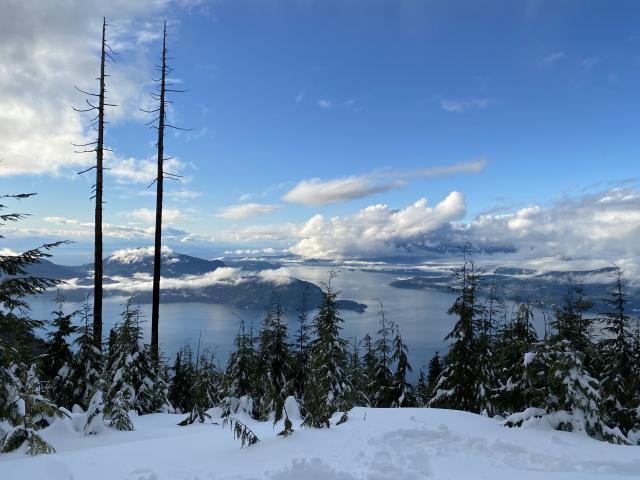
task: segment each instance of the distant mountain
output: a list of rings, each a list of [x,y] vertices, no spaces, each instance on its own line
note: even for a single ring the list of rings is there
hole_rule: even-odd
[[[481,284],[481,294],[487,294],[490,285],[494,282],[498,285],[507,300],[522,301],[543,301],[546,305],[561,304],[570,284],[582,287],[586,297],[595,304],[592,311],[597,312],[604,308],[604,299],[608,298],[611,282],[611,276],[616,270],[612,267],[583,271],[552,271],[539,274],[532,270],[516,268],[498,268],[492,273],[484,274]],[[452,276],[448,274],[436,273],[424,273],[420,275],[415,275],[415,270],[411,269],[412,277],[404,279],[399,279],[391,282],[391,287],[407,289],[429,289],[441,291],[450,291],[454,285]],[[640,309],[640,290],[636,288],[629,288],[629,309],[634,310]]]
[[[105,276],[114,276],[127,277],[136,274],[153,274],[153,257],[151,249],[134,249],[119,251],[103,260],[103,271]],[[162,277],[177,277],[185,275],[202,275],[226,265],[221,260],[207,260],[187,255],[180,254],[170,251],[164,251],[161,259]],[[93,271],[93,263],[71,268],[83,271],[87,274]]]
[[[164,280],[160,298],[164,302],[198,302],[227,304],[244,309],[261,309],[276,297],[284,307],[291,309],[297,308],[305,291],[309,307],[318,306],[322,300],[322,291],[317,285],[281,274],[277,263],[254,260],[232,260],[227,263],[219,260],[207,260],[166,250],[162,256],[162,276]],[[153,269],[152,248],[120,250],[105,259],[103,264],[105,296],[117,296],[132,295],[135,301],[146,303],[151,302],[151,285]],[[29,274],[68,281],[63,288],[66,298],[71,301],[82,301],[93,289],[93,264],[74,266],[62,266],[46,260],[31,267]],[[350,300],[340,300],[339,305],[341,309],[362,312],[366,309],[366,305]]]

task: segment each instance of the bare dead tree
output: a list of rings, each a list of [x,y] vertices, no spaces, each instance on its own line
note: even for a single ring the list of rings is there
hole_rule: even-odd
[[[158,108],[153,110],[142,110],[147,113],[158,115],[148,123],[157,130],[157,176],[149,186],[156,185],[156,207],[154,249],[154,259],[152,299],[151,334],[151,346],[153,357],[157,361],[159,357],[159,342],[158,338],[159,320],[160,292],[161,262],[162,223],[164,178],[180,181],[181,175],[164,171],[164,162],[174,157],[164,157],[164,138],[165,128],[187,131],[188,129],[181,128],[166,122],[166,108],[170,101],[166,99],[166,92],[182,93],[186,91],[173,88],[173,84],[166,77],[174,70],[166,63],[171,59],[167,56],[168,50],[166,45],[167,35],[167,27],[164,21],[161,65],[156,66],[160,74],[160,78],[156,80],[158,84],[158,91],[151,93],[153,99],[158,101]]]
[[[102,339],[103,267],[102,263],[103,251],[103,235],[102,228],[103,206],[103,175],[104,169],[103,165],[104,151],[109,149],[104,147],[105,107],[117,105],[106,103],[106,97],[105,79],[110,76],[105,72],[106,62],[111,61],[115,63],[113,51],[106,41],[106,29],[108,25],[103,17],[100,65],[99,88],[99,93],[91,93],[75,87],[79,91],[88,97],[85,101],[88,107],[78,108],[73,107],[75,111],[84,113],[89,112],[97,112],[95,117],[91,120],[89,127],[94,129],[97,134],[97,140],[83,144],[73,144],[81,149],[76,153],[96,153],[96,164],[78,173],[83,174],[95,169],[95,183],[92,187],[92,194],[91,199],[95,199],[94,240],[94,298],[93,321],[93,333],[95,346],[102,350]],[[96,97],[99,105],[94,104]]]

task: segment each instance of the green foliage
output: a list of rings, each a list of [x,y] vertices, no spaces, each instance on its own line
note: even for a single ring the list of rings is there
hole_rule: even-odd
[[[98,391],[102,391],[104,387],[104,380],[103,376],[104,366],[104,362],[102,354],[95,344],[93,337],[92,307],[86,298],[80,313],[81,323],[79,330],[79,334],[75,340],[76,350],[73,356],[71,366],[70,382],[73,388],[72,393],[73,403],[80,405],[86,409],[89,405],[94,395]]]
[[[233,417],[227,417],[223,420],[222,427],[224,428],[228,427],[232,430],[234,438],[241,441],[241,448],[253,445],[257,443],[259,439],[251,429],[243,423],[237,419]]]
[[[398,327],[395,324],[393,343],[392,341],[393,349],[391,360],[397,362],[396,369],[393,375],[391,390],[393,397],[391,407],[404,407],[413,406],[415,402],[412,385],[407,380],[407,374],[413,370],[409,363],[407,355],[408,351],[408,347],[404,343]]]
[[[600,389],[602,397],[602,412],[606,419],[613,424],[619,426],[622,432],[626,434],[635,429],[640,428],[640,420],[636,413],[639,399],[633,397],[638,394],[639,381],[637,374],[634,369],[633,337],[630,328],[630,318],[626,312],[626,283],[619,268],[615,268],[614,283],[609,298],[604,301],[610,309],[602,314],[605,335],[599,342],[601,378]]]
[[[448,408],[480,413],[481,409],[478,392],[478,363],[476,357],[477,338],[475,329],[477,316],[482,314],[483,310],[478,301],[479,275],[472,260],[465,259],[463,265],[453,271],[457,284],[457,296],[454,303],[447,313],[458,318],[453,330],[445,338],[454,341],[446,357],[446,365],[436,384],[429,406],[443,408]]]
[[[309,374],[305,388],[304,404],[306,409],[306,416],[302,425],[309,427],[321,428],[330,426],[330,418],[337,410],[347,410],[351,408],[352,388],[347,375],[347,342],[340,337],[341,325],[343,321],[339,314],[336,300],[338,293],[333,290],[331,286],[332,273],[329,282],[323,284],[323,300],[318,313],[314,318],[313,327],[315,338],[312,343],[309,365]]]
[[[255,347],[253,332],[252,327],[247,331],[243,320],[241,320],[239,330],[235,338],[234,343],[235,349],[230,355],[225,377],[225,397],[240,398],[244,396],[248,396],[254,398],[257,392],[256,388],[258,373],[258,356]]]
[[[284,403],[292,388],[290,366],[289,347],[287,337],[287,324],[283,317],[283,311],[279,299],[275,298],[270,304],[267,309],[259,339],[259,365],[261,373],[260,383],[262,396],[259,402],[260,418],[265,420],[274,412],[274,424],[283,418]]]
[[[392,357],[392,336],[395,328],[395,324],[386,318],[384,307],[382,302],[380,302],[379,321],[379,328],[377,332],[377,339],[374,344],[375,358],[375,364],[373,378],[374,385],[372,401],[374,406],[381,408],[386,408],[391,407],[394,401],[394,394],[392,386],[394,379],[391,371]]]
[[[162,365],[152,360],[149,347],[142,343],[141,321],[139,308],[132,305],[131,298],[125,302],[120,322],[114,330],[114,334],[110,338],[110,355],[107,374],[108,382],[105,406],[105,413],[111,420],[111,424],[119,429],[129,429],[131,423],[126,421],[125,415],[129,410],[134,409],[140,414],[150,413],[162,411],[172,411],[168,398],[168,388],[165,381],[162,377],[163,371]]]
[[[531,304],[521,303],[516,306],[512,318],[499,329],[494,349],[495,353],[494,357],[498,378],[498,386],[496,396],[496,401],[503,413],[509,414],[522,411],[531,404],[529,392],[530,387],[525,372],[525,355],[533,350],[538,343],[538,339],[533,324],[533,308]]]
[[[72,351],[68,339],[76,333],[78,329],[71,323],[78,312],[64,313],[64,298],[59,291],[56,301],[57,308],[52,314],[54,318],[51,323],[52,329],[49,333],[42,365],[43,379],[48,382],[51,399],[55,404],[71,409],[76,400],[74,395]]]
[[[169,398],[171,403],[178,413],[190,412],[193,408],[193,394],[192,387],[195,383],[196,379],[196,369],[191,348],[187,344],[176,354],[176,358],[173,369],[173,374],[169,390]]]
[[[49,251],[65,242],[53,242],[16,254],[0,254],[0,421],[14,422],[18,420],[21,414],[18,408],[20,393],[24,387],[22,380],[34,358],[38,354],[42,343],[35,335],[35,329],[42,326],[43,322],[29,318],[28,297],[44,293],[48,288],[57,286],[61,281],[29,275],[28,268],[51,256]],[[0,229],[4,228],[7,224],[21,221],[27,215],[20,213],[6,213],[5,200],[24,200],[35,194],[0,195]],[[0,240],[4,238],[0,230]]]

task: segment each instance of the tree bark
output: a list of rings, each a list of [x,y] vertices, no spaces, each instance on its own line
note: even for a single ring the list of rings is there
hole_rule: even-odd
[[[166,67],[166,21],[164,25],[161,73],[160,94],[157,152],[156,204],[155,233],[154,258],[154,266],[152,300],[151,337],[151,348],[154,359],[158,361],[159,355],[159,342],[158,338],[159,320],[160,292],[161,260],[162,221],[163,186],[164,174],[163,170],[164,152],[165,105]]]
[[[94,300],[93,323],[93,334],[95,346],[101,351],[102,349],[102,315],[103,293],[103,263],[102,265],[103,249],[102,216],[103,200],[103,163],[105,88],[105,81],[106,41],[105,37],[106,31],[106,18],[103,18],[101,53],[100,84],[98,116],[98,135],[96,149],[96,172],[95,195],[95,213],[94,230],[95,234],[94,263]]]

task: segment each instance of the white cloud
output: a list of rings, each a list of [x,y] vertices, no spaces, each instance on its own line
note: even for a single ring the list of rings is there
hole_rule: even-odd
[[[540,61],[540,65],[543,67],[549,67],[553,65],[561,60],[565,57],[565,51],[559,51],[557,52],[552,52],[543,57]]]
[[[132,157],[126,158],[122,158],[112,155],[106,155],[105,164],[108,167],[107,174],[114,177],[118,183],[140,183],[149,185],[157,177],[157,161],[155,158],[143,159],[137,159]],[[174,158],[164,161],[164,171],[176,174],[181,174],[185,166],[182,162]]]
[[[447,166],[435,167],[403,171],[373,172],[365,175],[345,177],[331,180],[322,180],[318,178],[301,181],[282,197],[284,201],[295,203],[311,206],[319,206],[343,202],[366,197],[382,192],[404,187],[411,179],[424,178],[453,174],[473,174],[481,172],[486,167],[486,160],[481,158],[470,162],[463,162]]]
[[[440,99],[440,105],[442,109],[449,112],[460,113],[473,109],[483,110],[491,104],[491,100],[486,98],[472,98],[470,99]]]
[[[353,109],[356,104],[355,99],[350,98],[344,101],[336,101],[328,99],[319,99],[317,102],[318,107],[322,109],[329,110],[336,108]],[[300,101],[303,99],[301,97]]]
[[[152,257],[154,254],[154,246],[147,246],[149,247],[144,247],[124,249],[116,250],[108,257],[108,261],[114,261],[125,264],[135,263],[146,258]],[[163,245],[161,247],[161,255],[165,257],[169,257],[173,255],[173,250],[167,246]]]
[[[171,199],[177,201],[186,201],[195,199],[200,197],[202,194],[201,192],[183,189],[179,190],[170,190],[166,192],[166,196]]]
[[[60,174],[92,164],[94,160],[91,154],[74,154],[72,143],[85,143],[92,141],[93,133],[86,130],[88,117],[72,111],[71,106],[84,104],[84,97],[73,89],[74,84],[85,90],[94,91],[97,85],[95,78],[99,69],[98,61],[102,15],[119,27],[109,29],[108,36],[114,49],[119,51],[118,64],[109,64],[108,102],[118,104],[117,108],[109,108],[107,113],[108,121],[114,122],[138,116],[138,105],[143,104],[146,96],[141,86],[151,78],[153,58],[148,52],[147,43],[155,38],[159,29],[158,16],[175,2],[168,0],[112,1],[84,0],[59,2],[41,1],[15,1],[4,4],[0,18],[0,140],[0,157],[3,161],[0,175],[35,174]]]
[[[19,255],[19,252],[17,252],[11,249],[7,248],[0,248],[0,256],[15,256]]]
[[[615,188],[610,190],[573,198],[565,198],[548,207],[533,205],[523,208],[511,213],[482,215],[475,218],[466,228],[466,235],[479,246],[512,248],[520,257],[535,258],[553,257],[567,259],[595,259],[617,262],[629,258],[637,258],[640,253],[640,191],[632,188]]]
[[[161,277],[160,285],[163,290],[184,289],[198,289],[218,285],[237,285],[251,281],[257,281],[278,286],[286,285],[292,281],[290,273],[286,268],[263,270],[255,274],[251,272],[245,272],[238,268],[228,267],[220,267],[201,275],[186,275],[179,277]],[[104,284],[104,290],[123,291],[131,293],[138,292],[147,292],[152,290],[153,279],[151,275],[145,274],[137,274],[132,277],[122,277],[116,276],[111,278],[111,282]],[[91,289],[91,285],[80,285],[76,279],[72,279],[60,287],[64,289]]]
[[[480,250],[481,256],[504,264],[525,265],[536,270],[598,268],[615,263],[627,269],[628,273],[640,275],[640,197],[640,191],[636,188],[616,188],[581,196],[564,198],[549,206],[531,205],[512,212],[482,214],[465,223],[460,221],[465,212],[462,194],[454,192],[433,208],[427,208],[425,199],[397,211],[385,205],[372,205],[351,216],[328,219],[317,214],[290,234],[299,238],[290,251],[305,258],[335,259],[388,257],[410,255],[454,254],[467,241]]]
[[[434,207],[428,207],[424,198],[401,210],[395,210],[386,205],[372,205],[351,216],[326,219],[321,215],[313,216],[296,234],[302,239],[289,251],[306,258],[335,258],[397,255],[410,249],[413,241],[420,240],[427,234],[455,220],[461,219],[465,212],[464,197],[460,192],[451,192],[448,196]]]
[[[587,57],[580,61],[579,65],[585,72],[591,70],[597,66],[600,62],[600,58],[596,57]]]
[[[292,282],[292,274],[290,270],[284,267],[282,268],[261,270],[257,273],[257,277],[263,281],[269,283],[276,285],[286,285]]]
[[[277,205],[253,203],[245,203],[243,204],[232,205],[221,208],[216,215],[217,217],[229,220],[239,220],[248,218],[254,216],[266,215],[273,212],[279,208],[281,208]]]
[[[147,208],[141,208],[132,211],[127,215],[147,223],[154,223],[156,214],[155,210]],[[172,223],[179,220],[183,218],[182,212],[180,210],[167,208],[163,208],[162,216],[163,222]]]
[[[60,217],[44,217],[45,221],[52,224],[60,225],[64,228],[17,228],[9,230],[13,233],[25,236],[30,235],[47,237],[48,238],[65,238],[88,239],[93,238],[94,232],[94,226],[93,222],[85,222],[75,219]],[[103,235],[108,238],[114,238],[130,240],[145,239],[149,239],[153,238],[155,230],[154,226],[146,227],[141,227],[137,225],[120,225],[107,223],[103,223]],[[164,239],[180,239],[188,235],[188,232],[170,227],[163,227],[162,235]]]

